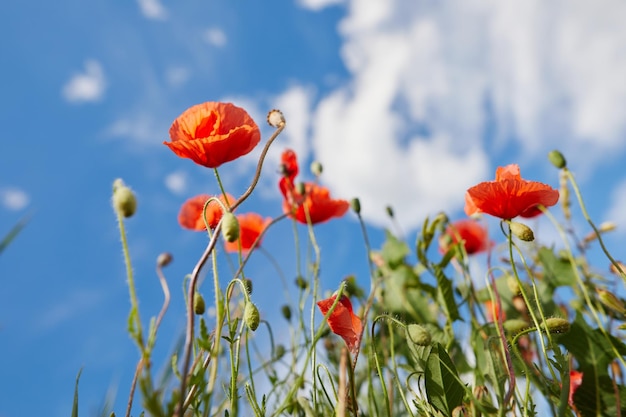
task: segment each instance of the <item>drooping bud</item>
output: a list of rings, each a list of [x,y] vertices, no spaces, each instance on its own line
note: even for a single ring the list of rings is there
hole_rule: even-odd
[[[283,114],[280,110],[274,109],[268,113],[267,117],[267,121],[270,126],[278,128],[279,127],[284,124],[285,124],[285,119]]]
[[[227,242],[232,242],[236,241],[239,237],[239,223],[235,215],[231,212],[224,212],[222,219],[222,227],[221,231],[224,238]]]
[[[558,317],[551,317],[546,319],[545,326],[550,333],[565,333],[569,331],[571,326],[569,322],[565,319]]]
[[[137,202],[135,195],[131,189],[124,184],[123,180],[119,179],[116,179],[113,184],[113,206],[116,212],[126,218],[130,217],[136,212]]]
[[[198,315],[202,315],[206,311],[206,307],[205,302],[201,294],[200,293],[196,291],[194,294],[194,302],[193,304],[194,308],[194,312]]]
[[[297,287],[302,290],[306,290],[308,287],[308,283],[305,278],[300,275],[299,274],[296,278],[295,282]]]
[[[172,262],[173,258],[171,254],[167,252],[165,252],[160,254],[157,258],[157,265],[162,268],[168,265]]]
[[[289,305],[283,305],[281,309],[282,314],[284,318],[288,321],[290,321],[292,314],[291,309]]]
[[[611,263],[611,264],[609,268],[610,272],[614,274],[619,276],[622,273],[626,273],[626,264],[623,263],[617,260],[616,264]]]
[[[248,294],[252,294],[253,288],[253,283],[251,279],[247,278],[246,277],[243,281],[245,288]]]
[[[421,325],[415,324],[411,324],[407,326],[407,333],[411,341],[417,345],[422,346],[427,346],[431,344],[432,338],[429,331]]]
[[[245,304],[245,306],[243,318],[244,322],[249,328],[251,331],[255,331],[258,327],[260,322],[260,315],[258,309],[255,304],[250,301]]]
[[[275,360],[280,360],[284,355],[286,351],[285,347],[281,344],[280,344],[276,346],[274,354]]]
[[[392,218],[394,217],[394,211],[392,207],[390,206],[386,206],[386,211],[389,217]]]
[[[360,214],[361,210],[361,206],[360,201],[358,198],[354,198],[350,201],[350,205],[352,209],[356,214]]]
[[[530,326],[530,324],[524,320],[520,319],[510,319],[503,322],[503,327],[508,334],[515,335],[519,333],[524,330],[528,329]]]
[[[321,163],[317,161],[313,161],[311,164],[310,169],[314,176],[318,177],[322,174],[323,170],[323,167]]]
[[[603,305],[611,310],[616,312],[620,314],[626,314],[626,308],[623,301],[617,297],[612,293],[604,289],[600,288],[596,288],[597,293],[600,301]]]
[[[526,225],[522,223],[511,221],[509,225],[511,233],[518,238],[523,241],[530,242],[534,240],[534,235],[532,229]]]
[[[548,158],[549,160],[556,168],[561,169],[566,167],[566,161],[563,155],[560,151],[556,150],[555,150],[548,152]]]

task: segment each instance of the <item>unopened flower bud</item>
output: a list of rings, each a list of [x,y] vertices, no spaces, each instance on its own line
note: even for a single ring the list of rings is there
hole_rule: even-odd
[[[205,302],[202,296],[199,292],[195,292],[194,295],[194,301],[193,305],[194,307],[194,311],[197,315],[201,315],[205,313],[206,307]]]
[[[274,354],[276,360],[277,360],[281,359],[284,355],[286,351],[285,347],[281,344],[280,344],[276,346]]]
[[[350,205],[352,209],[356,214],[360,214],[361,210],[360,200],[358,198],[354,198],[350,201]]]
[[[508,276],[506,281],[508,288],[513,296],[520,294],[520,289],[518,281],[514,277],[510,276]]]
[[[268,113],[267,117],[267,121],[270,126],[278,128],[279,127],[284,124],[285,124],[285,119],[283,114],[280,110],[274,109]]]
[[[243,281],[245,288],[248,294],[252,294],[253,288],[253,283],[251,279],[245,278]]]
[[[255,304],[250,301],[246,303],[244,311],[243,320],[250,330],[254,331],[258,328],[260,321],[260,315],[258,309]]]
[[[222,219],[222,226],[221,230],[224,238],[227,242],[232,242],[236,241],[239,237],[239,223],[235,215],[231,212],[224,212]]]
[[[534,235],[532,229],[526,225],[522,223],[511,221],[509,225],[511,233],[518,238],[523,241],[530,242],[534,240]]]
[[[300,274],[298,277],[297,275],[295,282],[297,287],[302,290],[306,290],[308,288],[308,284],[304,277],[303,278]]]
[[[554,151],[549,152],[548,157],[549,160],[556,168],[561,169],[566,167],[566,161],[563,155],[560,151],[556,150],[552,150]]]
[[[137,200],[132,190],[124,184],[124,182],[120,179],[116,179],[113,184],[113,206],[116,212],[126,218],[130,217],[135,213],[137,205]]]
[[[306,187],[304,183],[302,182],[298,182],[295,187],[298,194],[303,195],[306,193]]]
[[[417,324],[411,324],[407,326],[407,333],[410,340],[417,345],[422,346],[427,346],[431,344],[432,338],[429,331],[422,326]]]
[[[604,289],[600,288],[596,288],[597,293],[600,301],[604,306],[620,314],[626,314],[626,308],[623,301],[617,297],[612,293]]]
[[[291,309],[289,305],[283,305],[281,309],[282,314],[284,318],[288,321],[290,321],[292,314]]]
[[[611,264],[609,268],[610,272],[614,274],[619,276],[622,273],[626,273],[626,264],[623,263],[617,260],[616,264],[611,263]]]
[[[515,335],[519,333],[524,330],[528,329],[530,327],[529,323],[524,320],[520,319],[510,319],[503,322],[503,327],[508,334]]]
[[[394,217],[394,211],[392,207],[391,206],[387,206],[386,209],[386,211],[389,217],[392,218]]]
[[[610,221],[606,221],[604,222],[599,225],[598,230],[600,233],[604,233],[614,231],[617,227],[616,223]]]
[[[551,317],[546,319],[545,326],[550,333],[565,333],[569,331],[571,326],[569,322],[565,319],[558,317]]]
[[[317,177],[318,177],[321,175],[323,171],[323,167],[321,163],[317,161],[313,161],[311,164],[310,168],[312,173]]]
[[[171,254],[167,252],[165,252],[160,254],[157,258],[157,265],[162,268],[168,265],[172,262],[173,258]]]

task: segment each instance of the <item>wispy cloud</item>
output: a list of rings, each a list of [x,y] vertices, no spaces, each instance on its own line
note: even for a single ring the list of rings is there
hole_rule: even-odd
[[[606,221],[615,222],[618,226],[618,231],[621,233],[626,233],[626,178],[613,190],[610,207],[607,212]]]
[[[298,0],[297,3],[302,7],[310,10],[317,11],[330,6],[342,4],[344,3],[344,0]]]
[[[164,7],[159,0],[138,0],[139,7],[142,13],[146,18],[154,20],[166,20],[168,16],[167,10]]]
[[[188,178],[186,173],[182,171],[176,171],[171,173],[166,176],[164,181],[167,189],[174,194],[181,195],[185,193],[188,187]]]
[[[154,114],[142,111],[131,112],[115,121],[104,133],[107,136],[117,138],[131,138],[134,144],[161,145],[164,140],[168,140],[167,135],[169,124],[165,123]]]
[[[104,73],[101,65],[98,61],[90,59],[85,62],[84,72],[74,74],[64,86],[62,90],[63,97],[68,101],[73,103],[90,102],[98,101],[103,97],[106,85]]]
[[[424,216],[440,209],[451,210],[462,208],[464,190],[474,183],[491,177],[494,161],[511,161],[510,149],[517,149],[516,162],[529,161],[553,148],[561,149],[572,163],[582,162],[591,170],[603,157],[625,151],[626,117],[626,60],[623,53],[626,48],[626,4],[617,0],[605,0],[592,5],[582,0],[563,0],[547,3],[538,0],[489,2],[474,0],[461,3],[348,0],[348,13],[338,26],[343,42],[340,51],[351,80],[323,96],[315,108],[311,143],[316,156],[325,164],[325,180],[338,195],[346,198],[357,196],[361,198],[364,216],[375,223],[385,222],[383,207],[392,203],[402,224],[411,228],[418,227]]]
[[[12,187],[7,187],[3,188],[0,188],[0,204],[5,208],[9,210],[16,211],[22,210],[24,208],[30,203],[30,198],[28,194],[23,190],[18,188]]]
[[[227,42],[227,37],[224,31],[218,28],[210,28],[205,31],[203,35],[203,39],[212,46],[221,47],[225,46]]]

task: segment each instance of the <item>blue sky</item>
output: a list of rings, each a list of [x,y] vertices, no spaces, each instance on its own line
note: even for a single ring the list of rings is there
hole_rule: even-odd
[[[108,390],[117,388],[116,411],[121,413],[138,353],[125,332],[128,298],[118,233],[110,203],[111,183],[119,176],[137,192],[140,211],[127,223],[144,320],[158,313],[162,297],[154,271],[155,257],[164,250],[174,253],[175,263],[166,271],[174,294],[173,305],[163,325],[159,355],[169,353],[184,319],[180,282],[203,250],[205,236],[181,230],[175,219],[181,202],[195,194],[216,192],[212,172],[176,157],[163,144],[172,120],[186,108],[204,101],[231,101],[247,109],[261,127],[264,139],[272,132],[264,122],[268,109],[281,108],[289,125],[269,155],[258,191],[241,211],[254,210],[273,217],[280,213],[277,167],[281,150],[289,146],[298,152],[302,168],[315,158],[324,164],[323,181],[336,196],[348,199],[358,195],[376,247],[389,223],[383,208],[392,204],[400,224],[410,237],[426,217],[444,209],[453,218],[462,217],[464,190],[478,182],[491,179],[498,164],[519,163],[524,177],[558,186],[557,172],[544,157],[554,147],[563,151],[579,181],[594,220],[614,220],[620,227],[607,239],[615,257],[625,259],[626,188],[626,5],[618,0],[502,1],[472,0],[463,2],[338,0],[174,2],[143,0],[133,2],[60,0],[56,2],[10,2],[4,5],[0,36],[1,70],[0,234],[5,234],[22,216],[33,215],[27,227],[0,257],[0,363],[3,392],[0,402],[0,417],[28,415],[68,416],[70,412],[75,375],[82,366],[81,416],[97,410]],[[366,284],[365,254],[353,215],[317,227],[323,253],[324,284],[332,290],[346,274],[355,273]],[[254,300],[268,318],[277,314],[273,290],[281,285],[262,254],[257,255],[249,270],[255,281]],[[288,278],[294,275],[290,224],[284,223],[270,233],[263,246],[279,258]],[[250,155],[223,167],[221,173],[233,195],[246,189],[259,149]]]

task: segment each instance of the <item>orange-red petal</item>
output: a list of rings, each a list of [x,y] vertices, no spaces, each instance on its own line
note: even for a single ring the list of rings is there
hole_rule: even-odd
[[[449,225],[444,233],[447,239],[440,239],[440,249],[445,253],[451,245],[462,241],[468,255],[479,253],[488,249],[491,245],[489,238],[487,229],[477,221],[469,219],[464,219],[455,222]]]
[[[185,201],[181,207],[178,216],[179,224],[184,228],[196,231],[205,231],[206,229],[203,217],[203,211],[205,203],[212,196],[204,194],[193,197]],[[213,229],[217,226],[222,216],[222,209],[218,202],[213,201],[207,206],[206,213],[206,217],[210,228]],[[236,200],[229,194],[227,194],[228,205],[232,205]],[[219,196],[219,200],[226,204],[223,196]]]
[[[244,253],[249,251],[260,245],[261,241],[260,239],[255,246],[254,244],[265,229],[271,222],[272,218],[264,218],[260,215],[256,213],[245,213],[236,216],[239,223],[240,232],[239,233],[239,239],[232,242],[225,241],[225,250],[228,252],[238,252],[241,244],[241,249]]]
[[[572,370],[570,373],[570,379],[569,398],[568,398],[570,406],[574,406],[574,395],[577,389],[582,385],[583,379],[583,373],[578,371]]]
[[[465,213],[469,215],[482,212],[502,219],[509,220],[517,216],[532,217],[541,213],[538,206],[550,207],[556,204],[559,198],[559,191],[546,184],[522,179],[517,165],[513,164],[505,167],[499,167],[496,173],[496,181],[483,182],[467,190],[465,198]]]
[[[299,222],[304,224],[308,224],[308,219],[313,224],[325,222],[334,217],[341,217],[346,213],[350,205],[348,201],[339,199],[331,199],[329,190],[325,187],[312,183],[305,183],[305,194],[301,195],[292,189],[285,199],[283,205],[284,212],[288,214]]]
[[[171,142],[163,142],[178,156],[191,159],[198,164],[211,168],[215,168],[226,162],[231,161],[250,152],[260,142],[260,132],[258,126],[245,110],[230,103],[206,102],[192,107],[183,112],[173,123],[170,129]]]
[[[328,324],[332,332],[343,338],[352,354],[357,351],[360,344],[360,340],[362,331],[362,323],[359,317],[354,314],[351,302],[347,296],[342,297],[331,314],[327,319]],[[335,301],[336,295],[330,296],[330,298],[318,301],[317,304],[322,314],[326,315]]]

